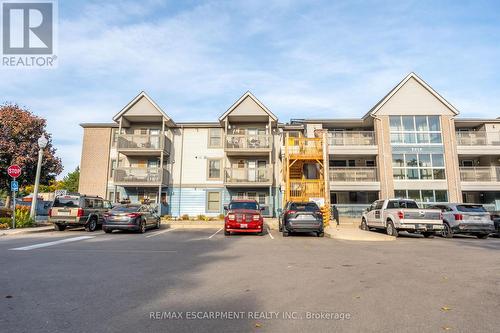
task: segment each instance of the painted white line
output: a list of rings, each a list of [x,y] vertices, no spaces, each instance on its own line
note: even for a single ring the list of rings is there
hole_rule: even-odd
[[[271,239],[274,239],[273,234],[272,236],[271,232],[269,228],[267,228],[268,235],[269,235]]]
[[[150,234],[145,236],[147,238],[153,237],[164,233],[176,230],[176,228],[171,228],[161,231]]]
[[[208,239],[211,239],[213,237],[222,230],[225,228],[221,227],[222,228],[218,229],[215,233],[208,237]]]
[[[8,249],[11,250],[22,250],[20,251],[31,250],[60,244],[72,242],[89,239],[96,237],[97,236],[79,236],[81,237],[76,237],[64,239],[61,240],[37,244],[23,247]]]

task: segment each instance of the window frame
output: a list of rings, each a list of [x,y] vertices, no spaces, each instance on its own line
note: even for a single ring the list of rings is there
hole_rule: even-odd
[[[207,158],[207,172],[206,177],[207,175],[207,180],[222,180],[223,167],[222,166],[223,159],[221,158]],[[219,177],[210,177],[210,162],[212,162],[213,161],[218,161],[219,163]]]
[[[210,148],[222,148],[223,142],[223,130],[222,128],[210,127],[212,128],[208,128],[208,132],[207,147]],[[218,131],[220,135],[219,138],[220,141],[218,145],[213,145],[211,139],[213,138],[212,133],[214,130]]]
[[[222,200],[222,192],[219,190],[207,190],[206,193],[206,212],[209,213],[219,213],[221,212]],[[217,199],[218,205],[218,209],[216,210],[211,210],[210,207],[210,202],[216,202],[214,201],[210,201],[210,194],[212,194],[215,193],[218,195],[218,201]]]

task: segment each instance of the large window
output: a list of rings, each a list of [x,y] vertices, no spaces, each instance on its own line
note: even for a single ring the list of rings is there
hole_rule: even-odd
[[[221,206],[221,192],[219,191],[208,191],[207,194],[207,212],[220,212]]]
[[[207,176],[209,180],[220,180],[221,178],[221,164],[222,160],[220,159],[208,159],[208,174]]]
[[[418,202],[423,203],[448,202],[448,194],[446,190],[437,190],[427,189],[425,190],[395,190],[395,198],[405,198],[412,199]]]
[[[390,116],[390,127],[391,143],[396,144],[442,144],[442,140],[439,116]]]
[[[208,145],[209,148],[221,148],[222,146],[222,129],[220,128],[209,128],[209,132]]]
[[[393,159],[393,171],[394,179],[398,179],[402,180],[406,179],[411,180],[442,180],[446,178],[445,173],[444,158],[442,153],[395,153],[392,155]]]

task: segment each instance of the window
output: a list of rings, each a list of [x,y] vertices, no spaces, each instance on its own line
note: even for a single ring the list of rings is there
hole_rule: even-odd
[[[115,169],[116,169],[117,165],[117,163],[116,159],[111,159],[110,165],[109,176],[111,178],[113,178]]]
[[[207,193],[207,212],[220,212],[221,204],[221,192],[217,191],[210,191],[208,192]]]
[[[417,202],[425,203],[444,202],[448,201],[447,190],[431,190],[425,190],[395,190],[395,197],[400,198],[407,198],[415,200]]]
[[[366,160],[365,162],[365,166],[368,167],[375,167],[375,161],[373,160]]]
[[[401,179],[418,180],[418,179],[425,180],[442,180],[446,179],[444,164],[444,158],[443,154],[419,153],[395,153],[393,156],[393,175],[394,179],[403,180]]]
[[[396,144],[442,144],[442,140],[439,116],[390,116],[390,131],[391,143]]]
[[[375,204],[375,205],[374,209],[378,210],[382,208],[384,201],[382,200],[378,201]]]
[[[208,159],[208,179],[211,180],[220,180],[221,178],[221,159]]]
[[[118,137],[117,134],[118,136],[118,130],[117,128],[113,128],[112,131],[112,147],[116,147],[116,145]]]
[[[210,148],[221,148],[222,146],[222,129],[220,128],[209,128],[209,133],[208,146]]]

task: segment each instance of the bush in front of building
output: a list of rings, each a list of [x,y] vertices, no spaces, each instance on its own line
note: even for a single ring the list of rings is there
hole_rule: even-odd
[[[189,220],[190,219],[188,214],[183,214],[185,215],[182,215],[181,219],[185,221]]]
[[[30,207],[28,206],[17,206],[16,209],[15,213],[16,221],[16,228],[23,228],[30,227],[34,226],[35,222],[30,216]]]

